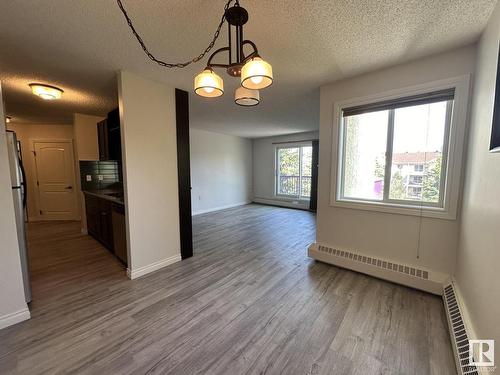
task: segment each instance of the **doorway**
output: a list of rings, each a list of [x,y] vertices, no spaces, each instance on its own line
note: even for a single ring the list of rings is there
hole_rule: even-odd
[[[72,141],[33,141],[33,148],[35,164],[35,174],[36,178],[35,185],[36,197],[40,220],[78,220],[78,215],[75,184],[74,157],[73,146]]]

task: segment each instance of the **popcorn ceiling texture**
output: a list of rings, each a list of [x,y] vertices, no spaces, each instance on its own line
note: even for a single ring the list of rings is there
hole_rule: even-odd
[[[221,99],[203,100],[191,94],[191,122],[194,127],[248,137],[266,136],[318,129],[319,87],[325,83],[473,43],[479,38],[497,1],[489,0],[278,0],[269,1],[242,0],[240,4],[249,10],[250,19],[245,29],[245,37],[257,43],[261,55],[273,65],[276,84],[261,92],[262,104],[254,108],[240,108],[233,104],[234,91],[238,82],[219,70],[225,82],[225,94]],[[205,60],[184,70],[168,70],[157,66],[148,60],[132,36],[114,0],[50,1],[17,0],[3,3],[0,15],[0,78],[3,84],[7,111],[16,121],[62,123],[71,121],[73,112],[102,115],[117,105],[116,71],[123,69],[192,92],[193,77],[204,68]],[[219,21],[225,0],[123,0],[129,13],[150,49],[159,57],[174,62],[194,57],[206,47]],[[40,81],[58,85],[65,90],[64,100],[47,103],[31,95],[27,83]],[[216,47],[221,47],[226,43],[227,33],[224,29]]]

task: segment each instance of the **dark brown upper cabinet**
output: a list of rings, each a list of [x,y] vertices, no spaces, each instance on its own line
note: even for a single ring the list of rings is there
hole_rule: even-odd
[[[104,161],[110,160],[109,155],[109,150],[108,131],[107,120],[104,120],[97,123],[98,144],[99,148],[99,160]]]
[[[118,108],[108,113],[107,119],[97,123],[99,151],[99,160],[103,161],[114,160],[121,161],[121,135],[119,113]]]

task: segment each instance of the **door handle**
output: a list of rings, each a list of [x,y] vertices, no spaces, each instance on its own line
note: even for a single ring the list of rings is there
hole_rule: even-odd
[[[67,186],[65,189],[71,190],[72,188],[72,186]]]

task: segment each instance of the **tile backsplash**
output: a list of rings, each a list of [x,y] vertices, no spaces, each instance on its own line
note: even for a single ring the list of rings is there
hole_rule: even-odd
[[[122,179],[121,176],[121,169],[120,164],[116,161],[80,161],[81,186],[83,191],[92,191],[112,188],[117,186],[121,186]]]

